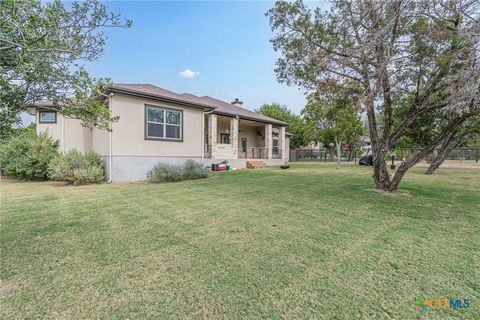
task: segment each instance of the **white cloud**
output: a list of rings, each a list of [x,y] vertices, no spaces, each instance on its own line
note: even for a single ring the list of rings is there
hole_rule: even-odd
[[[194,77],[199,75],[200,72],[196,71],[193,71],[187,68],[183,71],[180,71],[179,74],[181,77],[188,78],[194,78]]]

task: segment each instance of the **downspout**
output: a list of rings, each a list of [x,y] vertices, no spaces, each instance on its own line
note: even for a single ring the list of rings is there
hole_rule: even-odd
[[[108,179],[107,183],[112,183],[113,177],[113,161],[112,142],[112,138],[113,126],[112,122],[110,122],[109,141],[109,181]],[[111,114],[112,112],[112,101],[113,93],[110,93],[108,98],[109,100],[109,108]]]
[[[212,110],[208,111],[203,112],[202,116],[201,131],[201,164],[203,167],[204,163],[204,155],[205,149],[204,151],[205,135],[204,129],[205,116],[206,114],[210,114],[214,111]]]

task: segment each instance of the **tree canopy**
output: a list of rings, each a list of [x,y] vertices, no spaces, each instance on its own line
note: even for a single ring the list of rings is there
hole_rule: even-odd
[[[277,103],[273,103],[269,104],[264,104],[257,109],[255,111],[264,115],[288,123],[287,131],[293,135],[290,139],[290,148],[294,149],[299,147],[303,145],[307,142],[309,142],[305,140],[305,123],[300,116],[295,114],[285,106],[283,106]]]
[[[322,142],[325,144],[334,143],[337,151],[337,169],[339,168],[340,162],[340,150],[343,143],[354,144],[359,136],[365,133],[363,123],[355,107],[355,102],[350,97],[335,95],[329,95],[321,97],[314,95],[310,97],[306,107],[301,111],[305,118],[306,126],[306,135],[311,141]]]
[[[335,92],[340,91],[355,94],[367,116],[374,166],[373,178],[377,188],[395,192],[406,171],[439,146],[449,133],[478,112],[480,85],[480,3],[473,1],[371,1],[367,0],[351,1],[332,1],[332,10],[310,9],[300,0],[294,2],[280,1],[267,12],[274,35],[272,41],[274,49],[281,53],[275,70],[279,81],[303,87],[306,91]],[[445,115],[446,120],[435,134],[430,137],[419,153],[403,162],[391,176],[387,168],[386,159],[388,150],[410,130],[416,119],[434,113]]]
[[[5,0],[0,2],[0,96],[1,136],[8,134],[9,128],[20,121],[19,113],[40,100],[50,100],[58,106],[62,103],[61,111],[64,115],[81,119],[86,126],[97,125],[105,129],[112,120],[108,108],[97,100],[85,97],[98,94],[98,88],[108,83],[108,79],[92,79],[83,66],[83,62],[96,60],[102,53],[107,38],[103,30],[112,27],[131,27],[131,20],[122,20],[119,14],[110,13],[105,5],[96,0],[89,0],[65,4],[58,0],[47,2],[36,0]]]

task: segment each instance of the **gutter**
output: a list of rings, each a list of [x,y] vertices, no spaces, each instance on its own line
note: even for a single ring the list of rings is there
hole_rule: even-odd
[[[215,114],[232,118],[236,118],[241,119],[262,123],[269,124],[284,126],[288,126],[288,124],[284,122],[276,120],[272,121],[264,119],[259,119],[254,117],[250,117],[236,114],[232,114],[219,111],[215,109],[215,110],[211,111]]]
[[[141,97],[159,101],[177,104],[185,106],[198,108],[205,109],[215,109],[214,107],[207,105],[199,103],[194,103],[189,101],[172,98],[162,96],[154,94],[146,93],[133,90],[122,89],[113,87],[106,90],[108,92],[114,92],[129,95]]]

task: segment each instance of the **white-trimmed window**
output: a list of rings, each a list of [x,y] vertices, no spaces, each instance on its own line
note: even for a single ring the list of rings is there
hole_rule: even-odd
[[[145,131],[146,139],[156,139],[175,140],[182,141],[183,117],[183,113],[181,110],[177,110],[148,105],[145,106]]]
[[[44,124],[53,124],[57,122],[57,120],[56,111],[39,111],[39,123]]]

